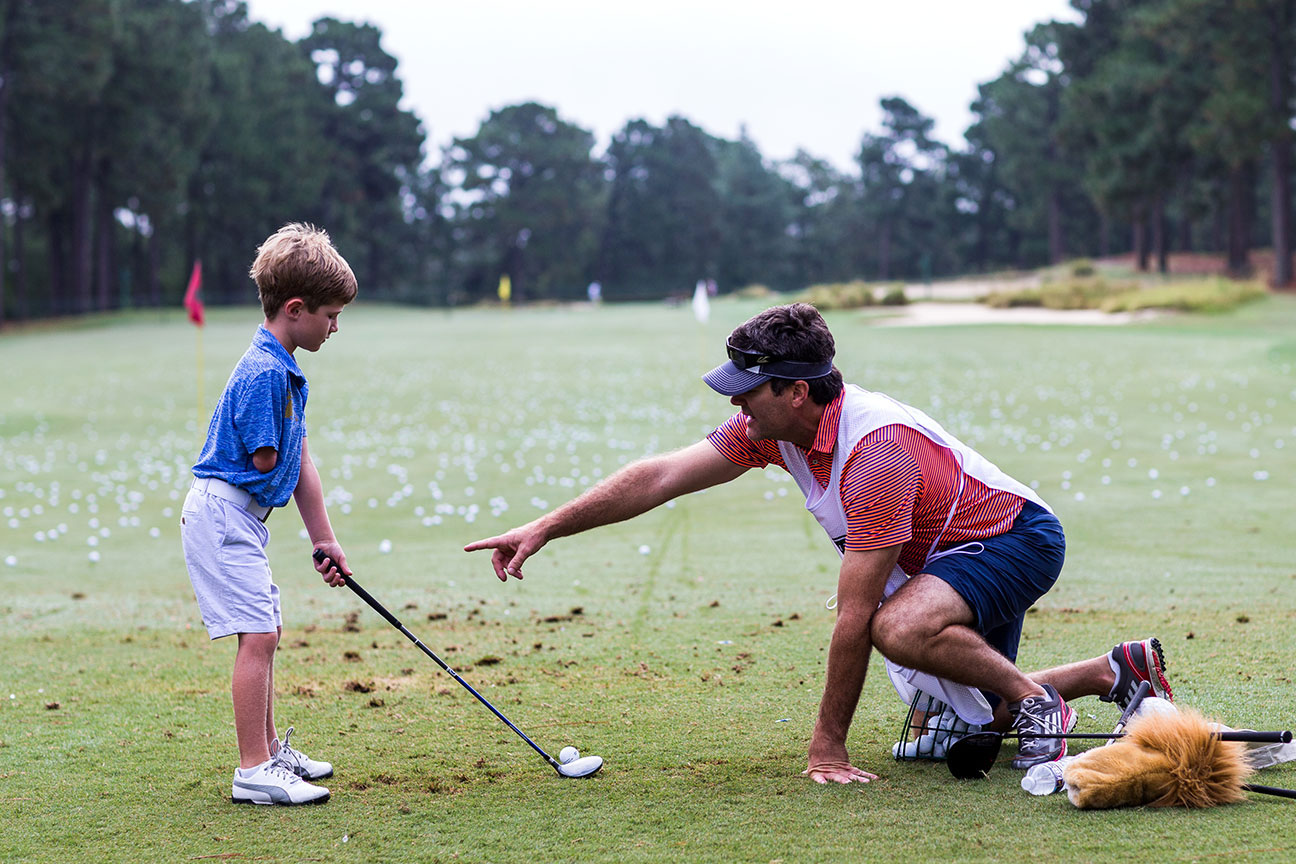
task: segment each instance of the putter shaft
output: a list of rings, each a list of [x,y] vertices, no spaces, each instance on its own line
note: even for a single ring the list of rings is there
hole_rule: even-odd
[[[395,616],[373,597],[355,580],[354,575],[344,575],[345,584],[357,595],[428,656],[444,671],[453,678],[539,754],[557,771],[561,774],[560,763],[540,747],[525,734],[417,637]],[[323,551],[317,549],[313,554],[314,559],[321,563],[329,558]]]

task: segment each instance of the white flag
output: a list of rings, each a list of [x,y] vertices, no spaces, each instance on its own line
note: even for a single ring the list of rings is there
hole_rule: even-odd
[[[700,279],[696,284],[695,291],[692,300],[692,306],[695,317],[698,322],[705,323],[709,320],[709,300],[706,282]]]

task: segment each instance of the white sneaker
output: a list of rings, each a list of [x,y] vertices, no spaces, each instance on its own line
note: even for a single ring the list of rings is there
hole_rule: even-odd
[[[296,775],[306,780],[311,781],[327,778],[333,776],[333,767],[330,763],[314,760],[289,745],[289,740],[295,728],[289,727],[279,744],[279,748],[275,755]]]
[[[306,782],[292,772],[282,759],[274,757],[267,761],[250,769],[236,768],[232,789],[232,800],[236,803],[248,803],[268,805],[291,805],[323,803],[329,799],[329,789]]]

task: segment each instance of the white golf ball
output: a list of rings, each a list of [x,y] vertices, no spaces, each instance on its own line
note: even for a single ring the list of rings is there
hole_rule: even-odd
[[[893,744],[892,751],[895,758],[914,759],[923,758],[940,759],[944,758],[946,748],[943,740],[938,738],[930,733],[926,733],[916,739],[904,742],[902,746],[900,742]]]
[[[644,544],[644,545],[639,546],[638,550],[639,554],[644,555],[649,555],[651,550],[648,545]]]
[[[381,554],[389,554],[392,550],[392,542],[388,539],[383,539],[379,545],[379,550]]]
[[[559,760],[561,764],[568,764],[581,757],[578,751],[575,747],[567,746],[560,751]]]

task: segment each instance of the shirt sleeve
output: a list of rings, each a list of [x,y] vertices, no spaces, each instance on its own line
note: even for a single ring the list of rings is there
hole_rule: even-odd
[[[291,405],[285,384],[278,376],[268,372],[263,372],[246,380],[234,407],[234,426],[246,451],[250,454],[263,447],[280,448],[284,429],[284,418]]]
[[[748,438],[746,432],[746,419],[740,411],[707,436],[708,441],[728,460],[738,465],[750,468],[762,468],[775,461],[760,451],[755,443]]]
[[[840,484],[841,496],[847,523],[846,550],[867,551],[905,543],[912,538],[915,507],[923,488],[923,477],[916,457],[891,438],[875,433],[861,440],[843,466]]]

